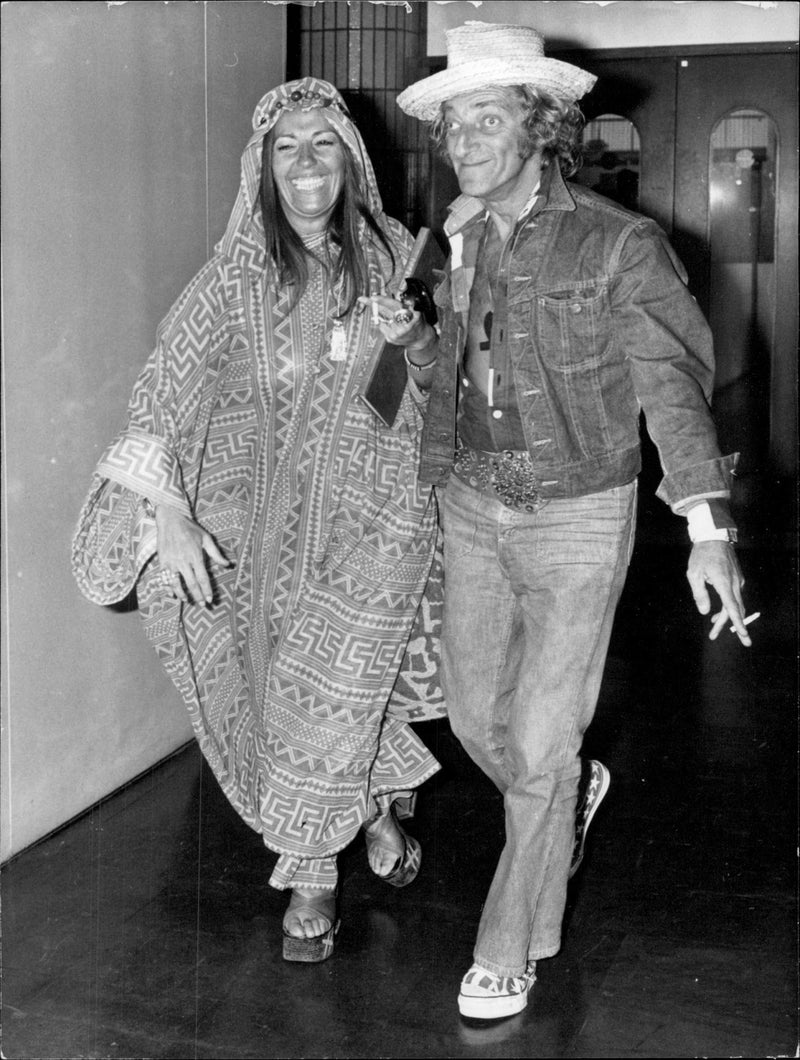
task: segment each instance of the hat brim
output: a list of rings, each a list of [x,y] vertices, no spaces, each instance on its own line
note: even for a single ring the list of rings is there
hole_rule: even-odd
[[[409,86],[398,96],[397,103],[404,112],[420,120],[431,121],[437,117],[442,103],[456,96],[489,87],[527,84],[573,103],[589,92],[597,80],[595,76],[569,63],[545,57],[539,57],[521,62],[493,60],[450,67]]]

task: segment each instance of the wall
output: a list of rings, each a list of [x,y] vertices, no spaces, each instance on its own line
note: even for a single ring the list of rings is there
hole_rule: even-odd
[[[792,2],[756,4],[715,0],[681,3],[670,0],[625,0],[602,4],[569,0],[542,2],[538,0],[473,0],[466,2],[457,1],[450,3],[428,3],[428,56],[445,55],[445,31],[468,20],[530,25],[542,32],[551,51],[573,48],[598,49],[640,48],[658,46],[683,46],[785,41],[797,41],[799,4]]]
[[[66,821],[191,738],[185,709],[140,632],[138,615],[93,606],[80,596],[70,573],[70,541],[95,462],[123,424],[131,386],[153,343],[156,325],[221,235],[238,186],[240,152],[250,132],[250,115],[260,95],[284,79],[285,7],[248,2],[110,4],[57,2],[4,4],[2,25],[4,457],[5,521],[2,753],[2,847],[3,860]]]

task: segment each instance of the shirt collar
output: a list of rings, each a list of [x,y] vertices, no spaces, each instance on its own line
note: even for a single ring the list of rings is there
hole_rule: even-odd
[[[532,193],[517,221],[527,218],[535,208],[537,213],[547,210],[575,210],[575,202],[562,175],[557,161],[551,160],[549,164],[543,169],[539,183]],[[481,201],[473,197],[462,194],[455,199],[448,209],[448,216],[444,224],[445,233],[449,237],[474,223],[486,219],[487,212]]]
[[[541,186],[541,178],[532,191],[526,203],[520,213],[517,219],[517,223],[525,218],[531,211],[536,203]]]

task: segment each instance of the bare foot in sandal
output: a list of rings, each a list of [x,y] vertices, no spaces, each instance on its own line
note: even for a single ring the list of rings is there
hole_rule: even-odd
[[[304,891],[300,889],[293,889],[290,902],[283,920],[284,933],[296,938],[312,938],[326,934],[333,926],[336,916],[336,896],[334,891]]]
[[[417,874],[421,855],[418,842],[406,834],[397,822],[393,808],[389,812],[380,814],[364,825],[368,860],[371,870],[379,877],[395,886],[404,886],[413,881]]]
[[[336,891],[305,891],[294,888],[283,922],[283,956],[286,961],[310,963],[324,961],[333,954],[335,936],[339,926],[336,916]]]
[[[367,855],[370,868],[376,875],[383,877],[389,876],[403,857],[405,852],[404,835],[391,812],[377,816],[363,825],[366,838]]]

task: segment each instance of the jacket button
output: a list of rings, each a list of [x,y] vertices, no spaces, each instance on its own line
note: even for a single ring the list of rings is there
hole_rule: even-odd
[[[498,419],[502,418],[503,415],[502,410],[498,409],[494,409],[492,413],[493,418]]]

